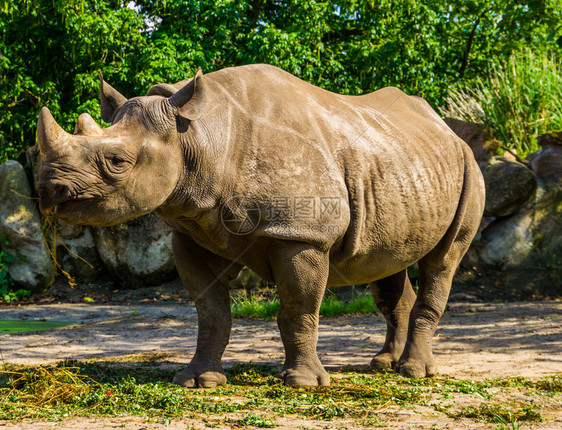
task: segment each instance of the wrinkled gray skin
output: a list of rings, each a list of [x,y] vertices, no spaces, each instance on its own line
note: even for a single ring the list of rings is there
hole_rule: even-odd
[[[174,254],[181,278],[195,301],[200,321],[196,352],[190,364],[175,376],[175,383],[189,387],[212,387],[226,382],[220,359],[229,341],[231,326],[228,283],[244,265],[277,285],[281,304],[278,323],[287,356],[282,374],[287,385],[329,385],[329,378],[316,353],[319,308],[326,286],[370,283],[372,295],[388,323],[385,345],[370,363],[374,369],[394,370],[411,377],[432,376],[436,370],[430,342],[446,304],[454,272],[478,228],[484,205],[484,184],[470,148],[453,133],[423,99],[407,96],[396,88],[385,88],[365,96],[343,96],[324,91],[270,65],[251,65],[218,71],[176,84],[154,86],[146,97],[127,99],[102,80],[101,93],[102,117],[113,125],[101,130],[87,113],[80,116],[73,136],[62,131],[45,107],[39,116],[38,143],[44,160],[40,169],[40,208],[45,215],[51,211],[68,223],[108,226],[154,211],[172,226]],[[420,284],[417,298],[406,275],[407,266],[419,262]],[[287,203],[294,204],[295,198],[313,200],[314,211],[284,210]],[[233,231],[233,225],[246,219],[256,223],[258,228]],[[330,211],[325,202],[337,202]]]

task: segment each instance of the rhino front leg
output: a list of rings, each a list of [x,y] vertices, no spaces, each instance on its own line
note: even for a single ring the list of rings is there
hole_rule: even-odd
[[[387,325],[386,339],[383,347],[375,356],[371,362],[371,367],[376,370],[385,371],[390,371],[395,368],[403,352],[406,341],[408,330],[409,316],[416,297],[405,269],[401,272],[379,280],[370,284],[371,293],[378,308],[386,319]]]
[[[279,246],[271,259],[280,299],[280,310],[278,316],[278,324],[285,349],[285,362],[281,376],[287,385],[311,386],[324,385],[329,385],[330,377],[324,369],[317,355],[316,349],[318,336],[319,309],[327,282],[329,268],[328,255],[308,246],[293,245]]]
[[[176,265],[181,278],[184,284],[194,301],[198,312],[198,335],[196,351],[189,365],[175,375],[173,382],[181,386],[193,388],[199,387],[208,388],[226,383],[226,378],[221,363],[223,353],[229,341],[231,326],[230,300],[228,282],[241,270],[241,266],[228,261],[210,252],[196,244],[191,238],[178,232],[174,231],[173,236],[173,248]]]

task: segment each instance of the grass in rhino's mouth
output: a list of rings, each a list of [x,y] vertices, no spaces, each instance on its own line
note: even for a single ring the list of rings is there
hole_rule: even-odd
[[[0,369],[0,420],[20,420],[24,418],[58,420],[75,416],[107,416],[130,415],[143,417],[147,420],[170,420],[176,418],[206,419],[208,425],[274,427],[280,417],[314,420],[349,420],[359,425],[373,426],[375,421],[380,423],[395,414],[397,408],[432,415],[440,414],[447,418],[500,423],[524,421],[536,422],[542,420],[542,403],[559,400],[562,389],[562,375],[554,376],[535,382],[521,378],[499,379],[476,382],[441,378],[425,379],[406,379],[396,374],[368,374],[352,371],[332,374],[332,386],[313,388],[284,386],[275,367],[251,364],[237,365],[227,370],[228,384],[214,389],[185,389],[164,381],[171,381],[174,372],[160,368],[167,363],[137,360],[135,362],[69,361],[52,366],[25,367],[5,364]],[[508,400],[513,393],[524,393],[523,400]]]

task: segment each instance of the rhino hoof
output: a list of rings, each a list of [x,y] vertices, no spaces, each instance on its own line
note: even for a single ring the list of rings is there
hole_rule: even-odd
[[[316,372],[311,370],[305,369],[289,369],[282,372],[281,376],[284,380],[285,385],[294,386],[326,386],[330,384],[330,377],[324,369]]]
[[[389,372],[395,370],[397,362],[395,359],[393,359],[390,353],[382,353],[377,355],[371,360],[370,366],[373,370],[381,372]]]
[[[399,373],[406,377],[413,378],[419,378],[430,377],[435,375],[435,366],[416,363],[411,363],[405,362],[399,366]]]
[[[219,385],[225,384],[227,380],[225,375],[221,372],[213,371],[208,371],[197,375],[188,368],[176,373],[172,383],[188,388],[213,388]]]

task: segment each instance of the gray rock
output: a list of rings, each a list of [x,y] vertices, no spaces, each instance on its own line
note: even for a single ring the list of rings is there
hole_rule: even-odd
[[[542,268],[553,272],[554,277],[559,276],[557,272],[562,272],[562,210],[562,189],[558,188],[538,193],[538,200],[513,216],[498,220],[482,232],[481,237],[472,247],[470,259],[474,262],[476,253],[484,265],[494,266],[503,270],[527,270],[531,268]]]
[[[0,233],[6,237],[8,244],[2,246],[5,253],[14,256],[22,255],[13,263],[9,264],[9,273],[18,287],[38,292],[44,292],[51,284],[54,277],[54,269],[51,256],[45,244],[41,228],[40,216],[36,206],[36,201],[32,196],[27,177],[23,167],[18,162],[10,160],[0,166],[0,200],[2,204],[0,208]]]
[[[480,163],[485,162],[496,153],[500,145],[499,141],[492,139],[492,134],[489,128],[482,124],[474,123],[452,118],[445,118],[444,121],[455,133],[469,145],[473,152],[476,160]]]
[[[57,219],[57,228],[56,230],[58,238],[61,238],[66,240],[71,239],[78,238],[84,234],[84,232],[88,227],[81,225],[72,225],[65,222],[61,220]]]
[[[495,223],[482,233],[482,246],[479,256],[485,263],[492,266],[511,267],[516,267],[524,262],[532,251],[533,245],[533,234],[531,230],[532,220],[532,214],[527,211],[525,211],[505,220]]]
[[[538,136],[537,140],[542,149],[533,155],[531,163],[531,167],[538,177],[547,184],[551,186],[562,186],[562,131],[554,131]]]
[[[485,211],[484,215],[490,217],[505,217],[516,213],[530,202],[534,195],[537,188],[537,179],[533,172],[523,164],[497,157],[492,157],[482,170],[486,187],[486,198]]]
[[[41,162],[41,155],[37,146],[35,145],[27,149],[26,156],[27,168],[30,169],[32,177],[32,189],[37,193],[38,187],[38,172]]]
[[[147,215],[113,227],[99,228],[94,229],[94,238],[99,255],[115,281],[125,287],[132,287],[152,285],[156,285],[170,280],[177,276],[172,252],[171,235],[171,228],[161,219],[152,213]]]
[[[90,227],[80,226],[71,226],[62,222],[58,222],[63,226],[58,230],[57,245],[57,259],[63,270],[65,270],[76,282],[89,283],[95,282],[107,276],[107,271],[98,253],[92,232]]]

